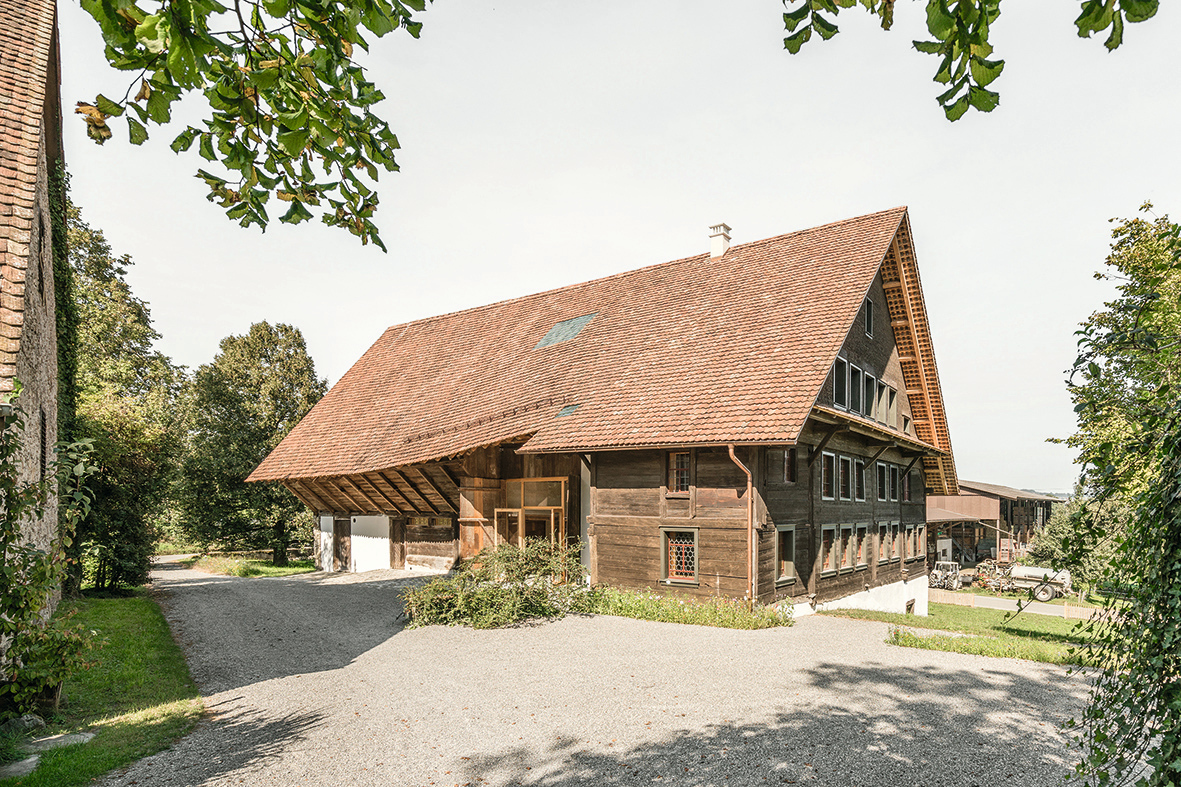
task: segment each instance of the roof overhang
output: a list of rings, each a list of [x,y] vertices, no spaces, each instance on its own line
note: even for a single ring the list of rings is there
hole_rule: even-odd
[[[821,406],[814,406],[810,419],[822,424],[843,426],[850,431],[872,439],[880,443],[893,443],[905,453],[909,451],[922,456],[943,457],[950,454],[934,446],[898,431],[881,426],[867,419],[845,412]]]

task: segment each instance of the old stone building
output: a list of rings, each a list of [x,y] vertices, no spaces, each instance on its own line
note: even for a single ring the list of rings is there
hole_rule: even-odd
[[[58,40],[54,0],[6,0],[0,4],[0,391],[8,398],[18,380],[22,389],[17,400],[25,422],[20,464],[25,480],[40,479],[47,473],[57,435],[58,407],[58,355],[55,300],[51,181],[62,160]],[[57,505],[51,504],[44,517],[27,532],[30,542],[46,547],[57,532]]]

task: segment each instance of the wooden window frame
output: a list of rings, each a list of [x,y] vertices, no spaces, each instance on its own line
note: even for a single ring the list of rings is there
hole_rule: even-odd
[[[880,378],[877,382],[877,387],[874,408],[874,420],[880,423],[887,423],[887,393],[890,387]]]
[[[833,401],[835,406],[840,409],[848,409],[849,396],[848,385],[848,369],[849,365],[846,359],[839,357],[835,360],[833,374],[834,378],[833,393]],[[844,401],[841,401],[840,393],[843,381]]]
[[[882,502],[889,502],[889,497],[888,493],[889,487],[889,473],[888,464],[880,461],[875,464],[877,464],[876,481],[877,481],[876,496],[877,501]]]
[[[853,571],[855,567],[854,558],[854,552],[855,546],[854,542],[855,532],[855,527],[851,524],[843,524],[839,526],[841,561],[839,568],[839,573],[849,573]],[[846,532],[848,535],[846,541]]]
[[[880,565],[889,563],[890,558],[889,549],[889,523],[877,523],[878,555],[878,564]]]
[[[693,527],[668,526],[660,527],[662,560],[661,582],[668,585],[687,586],[699,586],[700,562],[699,528]],[[669,557],[669,537],[673,534],[691,534],[693,539],[693,577],[676,577],[670,576]]]
[[[865,300],[865,332],[867,337],[873,338],[874,326],[874,304],[873,299],[867,296]]]
[[[876,399],[877,378],[865,370],[864,375],[863,408],[861,414],[872,420],[874,418],[873,411],[873,404]]]
[[[912,485],[912,476],[914,475],[913,470],[904,474],[901,479],[901,502],[909,503],[913,502]]]
[[[691,489],[694,484],[695,457],[692,449],[666,452],[666,476],[665,497],[670,498],[679,498],[686,499],[690,497]],[[673,489],[674,473],[680,470],[684,470],[687,480],[685,490]],[[684,468],[678,468],[674,467],[675,457],[684,455],[688,465]]]
[[[841,501],[851,501],[853,498],[853,478],[852,473],[853,467],[852,458],[843,455],[837,457],[837,490],[838,496]]]
[[[917,557],[917,544],[916,540],[917,530],[916,525],[908,523],[905,527],[905,537],[904,541],[905,545],[905,562],[913,562]]]
[[[839,572],[839,567],[830,569],[829,564],[837,564],[839,558],[835,557],[839,548],[839,526],[835,525],[823,525],[821,528],[821,534],[819,555],[821,558],[821,564],[820,569],[821,577],[835,576]],[[831,533],[832,537],[831,544],[828,555],[825,555],[824,548],[824,537],[826,533]]]
[[[783,483],[795,485],[798,481],[798,450],[795,446],[784,450],[784,464]]]
[[[775,554],[775,572],[776,576],[775,583],[777,587],[794,584],[798,578],[798,572],[795,559],[796,554],[795,533],[795,525],[776,525]],[[792,572],[790,576],[782,574],[780,570],[782,558],[780,546],[786,533],[792,550],[791,560]]]
[[[911,433],[910,432],[911,420],[910,416],[902,415],[901,417],[902,423],[901,427],[901,431],[907,434]]]
[[[854,565],[857,570],[864,570],[868,568],[868,523],[857,525],[854,532],[856,559]]]
[[[898,421],[898,399],[897,390],[891,386],[887,386],[887,415],[886,424],[892,428],[896,429]]]
[[[890,523],[891,545],[890,563],[901,561],[900,560],[901,545],[900,541],[899,522],[895,521]]]
[[[830,501],[836,500],[837,485],[836,484],[836,454],[829,452],[822,452],[820,481],[821,489],[821,500]],[[829,487],[827,495],[826,493],[826,485]]]
[[[899,502],[900,468],[894,465],[889,465],[890,497],[890,502]]]
[[[863,400],[863,371],[861,367],[849,363],[848,405],[848,411],[860,414],[863,410],[862,402]]]
[[[853,475],[854,497],[857,502],[866,502],[866,480],[865,463],[864,459],[854,459],[853,464]]]

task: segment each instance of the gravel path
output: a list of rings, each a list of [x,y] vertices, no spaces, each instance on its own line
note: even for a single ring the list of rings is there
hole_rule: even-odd
[[[789,629],[743,632],[605,617],[579,617],[495,631],[435,627],[402,631],[398,589],[423,580],[395,571],[264,579],[218,578],[165,563],[152,576],[212,714],[177,745],[108,780],[108,785],[652,785],[988,785],[1019,781],[1025,787],[1060,784],[1071,755],[1056,725],[1080,709],[1086,687],[1058,666],[886,646],[884,624],[827,617],[806,617]]]

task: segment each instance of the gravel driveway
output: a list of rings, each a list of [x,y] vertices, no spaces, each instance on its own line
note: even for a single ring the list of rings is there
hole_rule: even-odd
[[[820,617],[805,618],[789,629],[743,632],[605,617],[579,617],[491,632],[456,628],[402,629],[397,591],[420,580],[405,572],[242,579],[207,575],[172,564],[159,565],[152,577],[212,714],[174,747],[107,781],[112,785],[744,785],[803,783],[833,785],[990,785],[1018,780],[1024,785],[1059,785],[1072,756],[1056,725],[1080,709],[1086,686],[1057,666],[886,646],[884,624]]]

